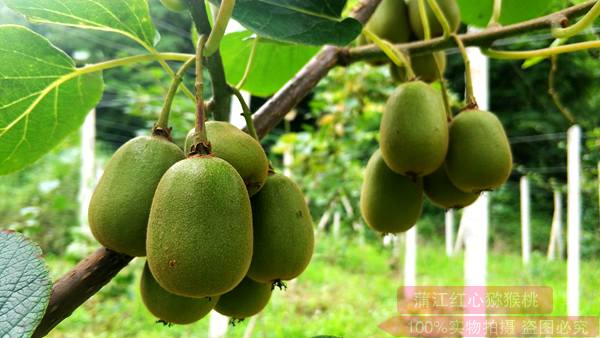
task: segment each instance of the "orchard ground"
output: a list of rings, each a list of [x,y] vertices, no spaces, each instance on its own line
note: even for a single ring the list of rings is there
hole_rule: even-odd
[[[396,293],[403,280],[402,272],[403,256],[394,256],[393,249],[371,241],[362,242],[357,238],[334,238],[331,234],[319,233],[315,253],[309,268],[296,281],[289,283],[287,291],[275,290],[271,302],[259,316],[252,337],[311,337],[317,335],[330,335],[348,337],[392,337],[378,328],[378,324],[396,314]],[[208,337],[208,317],[193,325],[168,327],[158,323],[142,305],[138,285],[144,259],[136,259],[120,273],[113,283],[109,284],[51,332],[50,337]],[[552,287],[554,299],[554,315],[566,315],[566,261],[549,261],[538,253],[534,254],[528,267],[524,268],[519,255],[491,251],[488,260],[488,285],[540,285]],[[463,257],[461,252],[450,258],[445,256],[443,243],[418,243],[417,281],[419,285],[463,285]],[[600,311],[600,289],[596,288],[600,277],[600,261],[594,259],[582,262],[581,289],[581,315],[598,315]],[[72,267],[60,257],[47,257],[53,278],[57,278]],[[242,323],[228,329],[227,337],[242,337],[248,324],[247,320]]]

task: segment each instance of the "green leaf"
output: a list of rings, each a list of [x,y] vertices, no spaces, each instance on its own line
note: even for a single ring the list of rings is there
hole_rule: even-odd
[[[29,337],[42,319],[49,301],[52,286],[48,271],[41,257],[42,253],[38,246],[18,233],[2,231],[0,235],[0,337]]]
[[[242,89],[248,91],[257,96],[268,96],[274,93],[296,74],[318,51],[320,47],[282,43],[264,38],[259,38],[253,64],[248,77]],[[229,33],[222,39],[221,51],[228,81],[233,85],[237,84],[244,74],[253,45],[256,40],[256,35],[248,31]]]
[[[549,11],[551,3],[547,0],[527,0],[524,4],[523,0],[503,0],[502,5],[502,12],[499,20],[501,24],[506,25],[531,19],[545,14]],[[465,24],[481,27],[487,26],[492,14],[493,0],[457,0],[461,11],[461,19]]]
[[[152,46],[157,42],[159,37],[151,19],[147,1],[141,0],[3,0],[9,8],[24,15],[32,22],[57,24],[82,28],[120,33],[134,40],[143,45]]]
[[[100,100],[103,89],[102,74],[98,72],[83,75],[76,68],[73,60],[42,36],[22,26],[8,25],[0,25],[0,90],[0,175],[16,171],[32,163],[46,153],[82,124],[86,115]]]
[[[342,46],[351,42],[361,33],[362,25],[354,18],[338,19],[346,1],[338,0],[282,0],[237,0],[232,16],[245,27],[263,37],[285,42],[313,45],[333,44]],[[216,5],[220,4],[220,0],[209,0]]]

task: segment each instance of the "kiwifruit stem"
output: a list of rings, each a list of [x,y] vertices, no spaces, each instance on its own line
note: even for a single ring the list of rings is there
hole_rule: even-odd
[[[426,41],[431,39],[431,32],[429,22],[426,11],[425,4],[425,0],[418,0],[418,5],[419,13],[424,34],[424,40]]]
[[[600,48],[600,40],[591,40],[593,41],[588,41],[563,45],[559,46],[540,49],[524,51],[505,51],[482,48],[482,53],[491,58],[509,60],[527,59],[537,57],[549,57],[555,55],[580,51],[591,49]]]
[[[576,123],[575,119],[573,115],[569,109],[563,105],[557,92],[555,89],[554,81],[557,68],[557,56],[555,55],[551,57],[551,67],[548,76],[548,93],[552,99],[557,108],[561,113],[569,122],[572,125]]]
[[[255,35],[248,61],[243,75],[241,79],[235,87],[240,90],[246,82],[249,75],[254,62],[255,57],[259,39],[259,35]]]
[[[452,121],[453,115],[450,102],[449,97],[447,90],[447,85],[442,73],[441,68],[440,61],[434,55],[434,59],[436,66],[436,68],[437,76],[440,82],[442,95],[443,100],[448,122]]]
[[[467,53],[466,49],[463,43],[459,37],[455,34],[450,35],[455,41],[457,46],[461,53],[464,63],[465,69],[466,91],[466,104],[467,108],[472,109],[476,109],[478,106],[474,95],[472,78],[470,60]]]
[[[449,37],[452,33],[452,31],[449,23],[442,10],[439,6],[436,0],[427,0],[429,5],[441,26],[443,31],[443,36],[445,37]],[[421,10],[420,11],[420,15],[422,15]]]
[[[169,117],[174,97],[178,89],[180,84],[182,83],[183,77],[191,65],[193,65],[195,61],[195,57],[188,60],[180,67],[172,81],[168,91],[166,95],[164,103],[158,120],[156,124],[153,129],[153,134],[157,132],[161,133],[160,130],[167,131],[169,127],[168,128]]]
[[[235,0],[222,0],[219,9],[217,16],[215,20],[214,25],[205,45],[204,56],[208,57],[215,53],[219,49],[220,43],[225,32],[228,23],[232,15],[235,4]]]
[[[256,129],[254,125],[252,117],[252,113],[249,107],[245,101],[241,93],[238,88],[231,87],[232,92],[238,100],[242,108],[243,112],[242,114],[245,120],[248,130],[248,134],[256,140],[260,142],[260,139],[257,134]]]
[[[502,0],[494,0],[493,3],[493,8],[492,15],[488,24],[488,26],[490,26],[498,24],[500,18],[502,6]]]
[[[577,34],[591,25],[596,18],[600,15],[600,1],[596,1],[595,5],[576,23],[570,26],[565,28],[557,27],[553,28],[552,35],[556,38],[568,38]]]
[[[405,55],[402,51],[397,49],[389,42],[383,39],[379,38],[376,34],[372,32],[369,29],[365,28],[363,30],[363,34],[383,51],[390,60],[397,66],[401,67],[405,67],[409,81],[415,79],[415,75],[410,62],[410,58]]]
[[[192,154],[206,154],[210,153],[210,145],[208,141],[205,126],[205,111],[203,95],[204,88],[203,73],[203,53],[206,40],[206,35],[200,35],[198,42],[195,61],[196,65],[196,78],[195,83],[196,95],[196,124],[194,138],[194,142],[192,146]]]

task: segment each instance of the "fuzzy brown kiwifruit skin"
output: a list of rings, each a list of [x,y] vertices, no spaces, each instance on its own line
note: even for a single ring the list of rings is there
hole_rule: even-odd
[[[221,296],[214,309],[221,314],[236,319],[243,319],[257,314],[265,308],[269,301],[272,294],[272,287],[271,283],[260,283],[248,278],[244,278],[240,284],[236,286],[233,290]]]
[[[230,123],[219,121],[209,121],[205,123],[206,129],[207,137],[211,144],[211,150],[214,155],[227,161],[236,169],[244,181],[251,196],[260,191],[267,177],[268,171],[268,160],[264,151],[259,142],[254,139],[248,134],[242,131]],[[187,136],[184,148],[188,154],[193,143],[194,129],[191,129]]]
[[[462,191],[477,193],[498,188],[508,180],[512,169],[512,155],[509,142],[505,131],[499,119],[490,112],[478,110],[468,110],[461,113],[454,118],[450,125],[450,142],[446,164],[446,171],[451,182]]]
[[[460,10],[456,1],[457,0],[435,0],[441,9],[449,23],[452,32],[456,32],[460,25]],[[424,39],[425,35],[419,11],[419,0],[408,0],[408,13],[411,30],[418,39]],[[430,28],[431,37],[438,37],[443,35],[443,29],[430,7],[427,0],[425,0],[424,3]]]
[[[143,302],[147,309],[156,317],[164,322],[176,324],[189,324],[198,321],[207,315],[215,306],[220,297],[213,297],[195,298],[185,297],[173,294],[165,290],[156,282],[149,269],[146,263],[142,273],[140,284],[140,291]]]
[[[177,146],[165,138],[158,136],[139,136],[127,142],[119,148],[108,162],[91,198],[88,213],[90,228],[95,238],[104,246],[115,251],[132,256],[146,256],[145,246],[147,224],[151,205],[155,190],[163,174],[175,163],[185,158],[183,151]]]
[[[367,224],[373,229],[382,233],[398,233],[406,231],[416,224],[421,215],[424,197],[422,179],[414,181],[407,177],[398,174],[389,169],[385,163],[378,149],[370,159],[366,168],[360,196],[360,207],[361,213]]]
[[[251,266],[248,272],[248,276],[258,282],[268,283],[278,280],[290,280],[301,274],[309,264],[314,250],[314,235],[311,215],[300,188],[289,178],[281,174],[271,173],[261,191],[251,198],[253,219],[254,248]]]
[[[165,173],[158,185],[152,205],[148,224],[147,247],[147,260],[153,275],[161,287],[174,294],[190,297],[205,297],[223,294],[233,289],[245,276],[250,265],[253,244],[251,207],[247,191],[241,178],[235,169],[226,161],[216,157],[204,155],[191,157],[176,164]]]
[[[443,50],[429,54],[411,56],[411,65],[416,77],[423,82],[431,83],[439,80],[437,69],[437,63],[439,63],[440,68],[440,72],[443,76],[446,66],[446,56]],[[393,80],[399,83],[408,81],[405,69],[390,63],[390,72]]]
[[[394,93],[389,98],[384,109],[380,127],[380,147],[382,156],[389,168],[397,173],[411,177],[420,177],[430,174],[442,165],[446,156],[448,145],[448,127],[447,118],[441,93],[422,81],[411,81],[398,86]]]
[[[431,202],[440,207],[447,209],[458,209],[463,208],[475,202],[480,195],[477,193],[470,193],[462,191],[453,185],[447,175],[445,166],[442,166],[432,174],[428,175],[423,178],[424,188],[425,193]]]

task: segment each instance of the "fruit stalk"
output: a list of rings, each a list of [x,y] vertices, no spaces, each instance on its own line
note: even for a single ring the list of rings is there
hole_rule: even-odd
[[[231,89],[233,93],[236,97],[242,107],[243,112],[242,114],[244,118],[247,125],[248,133],[251,136],[256,140],[261,141],[256,131],[252,118],[252,113],[249,107],[245,101],[241,93],[238,88],[232,87]]]
[[[196,58],[195,57],[188,60],[180,67],[172,81],[168,91],[165,98],[165,102],[163,106],[157,122],[153,130],[153,135],[155,135],[167,133],[167,138],[169,138],[170,134],[168,125],[171,108],[174,97],[179,87],[182,82],[184,75],[192,64],[194,64]]]
[[[552,35],[556,38],[568,38],[577,34],[592,24],[594,20],[600,16],[600,1],[596,1],[593,7],[576,23],[568,27],[563,28],[555,27],[552,31]]]
[[[441,26],[443,30],[443,36],[447,38],[448,37],[452,34],[452,30],[448,21],[444,13],[438,4],[436,0],[427,0],[429,5]],[[422,22],[425,24],[425,21]],[[500,0],[495,0],[498,1]]]
[[[206,154],[210,153],[210,145],[207,138],[205,126],[205,109],[203,95],[204,90],[203,71],[203,54],[206,41],[206,35],[200,35],[198,42],[195,61],[196,67],[196,77],[195,81],[196,97],[196,122],[194,140],[191,153],[194,154]]]
[[[501,13],[502,4],[502,0],[494,0],[493,3],[493,10],[491,18],[488,24],[488,26],[492,26],[500,23],[499,22],[499,21]]]
[[[593,41],[589,41],[577,43],[573,43],[560,46],[539,49],[526,51],[504,51],[482,48],[482,51],[486,56],[497,59],[511,60],[526,59],[537,57],[549,57],[555,55],[580,51],[591,49],[600,48],[600,40],[595,40]]]
[[[246,82],[249,75],[254,62],[255,57],[258,44],[260,37],[257,35],[254,39],[249,57],[243,76],[235,87],[235,88],[240,89],[243,87]]]
[[[429,22],[426,11],[425,4],[425,0],[418,0],[419,14],[422,23],[424,35],[424,40],[426,41],[431,39],[431,32]]]
[[[473,84],[471,70],[470,60],[466,51],[466,49],[462,41],[455,33],[451,35],[455,41],[457,46],[461,53],[464,63],[465,69],[466,91],[466,109],[477,109],[478,106],[474,95]]]
[[[235,4],[235,0],[222,0],[219,9],[214,25],[210,34],[206,42],[204,54],[207,57],[213,55],[219,48],[221,40],[223,37],[228,23],[232,15]]]
[[[407,75],[408,79],[415,79],[415,74],[412,68],[410,60],[401,50],[395,48],[392,44],[385,40],[381,39],[375,34],[368,29],[363,29],[363,34],[383,51],[390,60],[397,66],[406,68]]]

